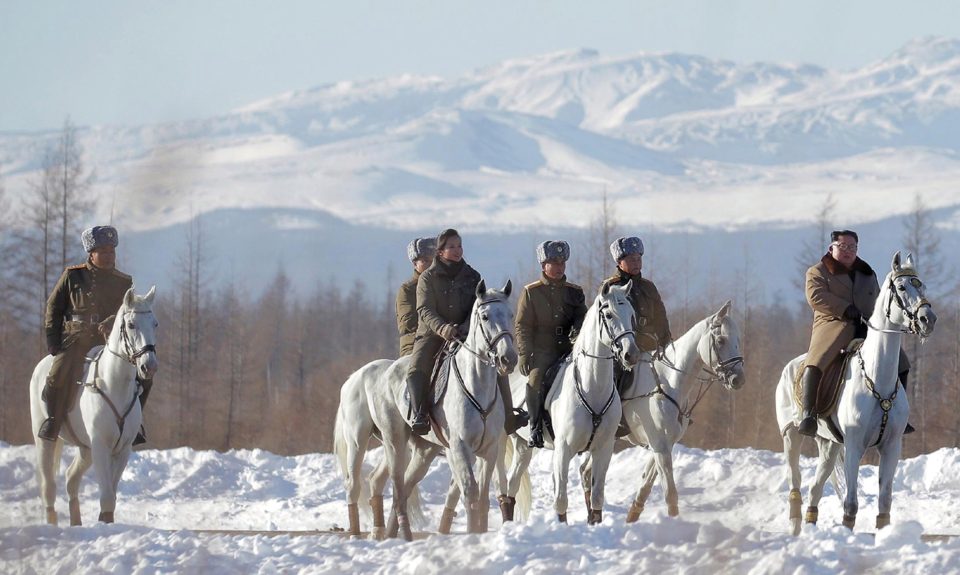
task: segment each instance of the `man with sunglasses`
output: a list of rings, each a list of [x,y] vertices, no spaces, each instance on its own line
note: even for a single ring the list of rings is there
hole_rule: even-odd
[[[822,374],[830,364],[853,339],[865,337],[867,330],[866,320],[872,315],[879,292],[879,286],[876,274],[868,264],[858,257],[858,235],[849,229],[831,232],[831,244],[820,262],[807,270],[805,286],[806,298],[814,313],[812,333],[802,378],[802,419],[799,426],[799,433],[809,436],[817,436],[816,400]],[[910,364],[901,348],[898,373],[902,385],[906,388]],[[912,433],[915,429],[907,423],[905,433]]]

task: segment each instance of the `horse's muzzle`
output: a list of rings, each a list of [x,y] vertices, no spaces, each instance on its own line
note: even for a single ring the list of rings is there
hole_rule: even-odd
[[[926,337],[932,334],[937,320],[937,316],[930,306],[928,305],[921,307],[917,314],[917,324],[920,337]]]
[[[515,350],[511,347],[508,351],[497,358],[497,363],[498,371],[506,375],[512,373],[518,364],[518,355]]]
[[[730,373],[725,376],[723,382],[728,389],[735,390],[739,389],[746,383],[746,379],[745,375],[742,370],[737,370]]]
[[[145,379],[152,379],[158,370],[159,365],[155,353],[149,352],[140,357],[137,363],[137,370],[140,376]]]
[[[624,368],[629,370],[638,363],[641,357],[641,352],[640,350],[632,339],[621,340],[622,344],[620,350],[620,358],[621,364]]]

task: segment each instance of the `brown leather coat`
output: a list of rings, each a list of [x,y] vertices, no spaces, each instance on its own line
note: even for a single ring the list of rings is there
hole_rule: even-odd
[[[48,347],[65,347],[64,343],[69,343],[64,336],[69,336],[81,331],[96,332],[97,324],[116,314],[123,302],[123,297],[132,284],[132,277],[116,270],[99,269],[88,263],[66,268],[48,299],[45,317],[45,332]]]

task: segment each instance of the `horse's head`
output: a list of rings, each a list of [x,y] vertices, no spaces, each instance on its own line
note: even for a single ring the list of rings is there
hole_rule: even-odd
[[[145,296],[136,296],[132,287],[127,291],[123,300],[123,304],[118,312],[114,327],[114,332],[119,331],[119,336],[122,352],[122,356],[130,362],[136,365],[138,374],[144,379],[151,379],[158,369],[158,361],[156,355],[156,330],[158,323],[152,311],[152,306],[155,295],[155,286],[151,288]]]
[[[901,264],[900,252],[898,250],[893,257],[891,272],[887,276],[881,296],[877,301],[883,305],[883,311],[887,320],[906,329],[910,333],[915,333],[924,339],[933,333],[937,317],[925,295],[925,287],[918,274],[911,253],[907,255],[906,260]],[[883,294],[884,289],[889,293]]]
[[[740,330],[730,313],[731,301],[728,300],[714,315],[707,319],[707,329],[698,343],[698,352],[707,369],[719,377],[724,386],[731,390],[739,389],[746,381],[743,369],[743,359],[740,344]]]
[[[489,359],[494,361],[499,372],[506,374],[512,373],[518,362],[518,358],[513,335],[514,315],[508,300],[512,290],[512,283],[508,279],[503,289],[486,289],[485,283],[482,279],[476,287],[476,298],[473,308],[469,339],[480,353],[485,353]]]
[[[600,341],[614,352],[617,358],[625,369],[629,369],[639,361],[641,353],[636,341],[636,321],[634,308],[628,296],[632,287],[632,280],[624,286],[604,285],[593,304],[598,315],[598,328]]]

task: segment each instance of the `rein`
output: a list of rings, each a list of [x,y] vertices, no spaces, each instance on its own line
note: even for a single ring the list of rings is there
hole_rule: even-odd
[[[125,356],[115,352],[109,345],[109,341],[106,342],[105,347],[111,354],[131,364],[136,364],[136,359],[149,352],[156,352],[155,344],[149,344],[134,352],[135,348],[131,341],[129,334],[126,328],[126,321],[121,317],[121,338],[123,343]],[[124,316],[128,314],[139,314],[152,313],[152,310],[144,311],[130,310],[121,314]]]

